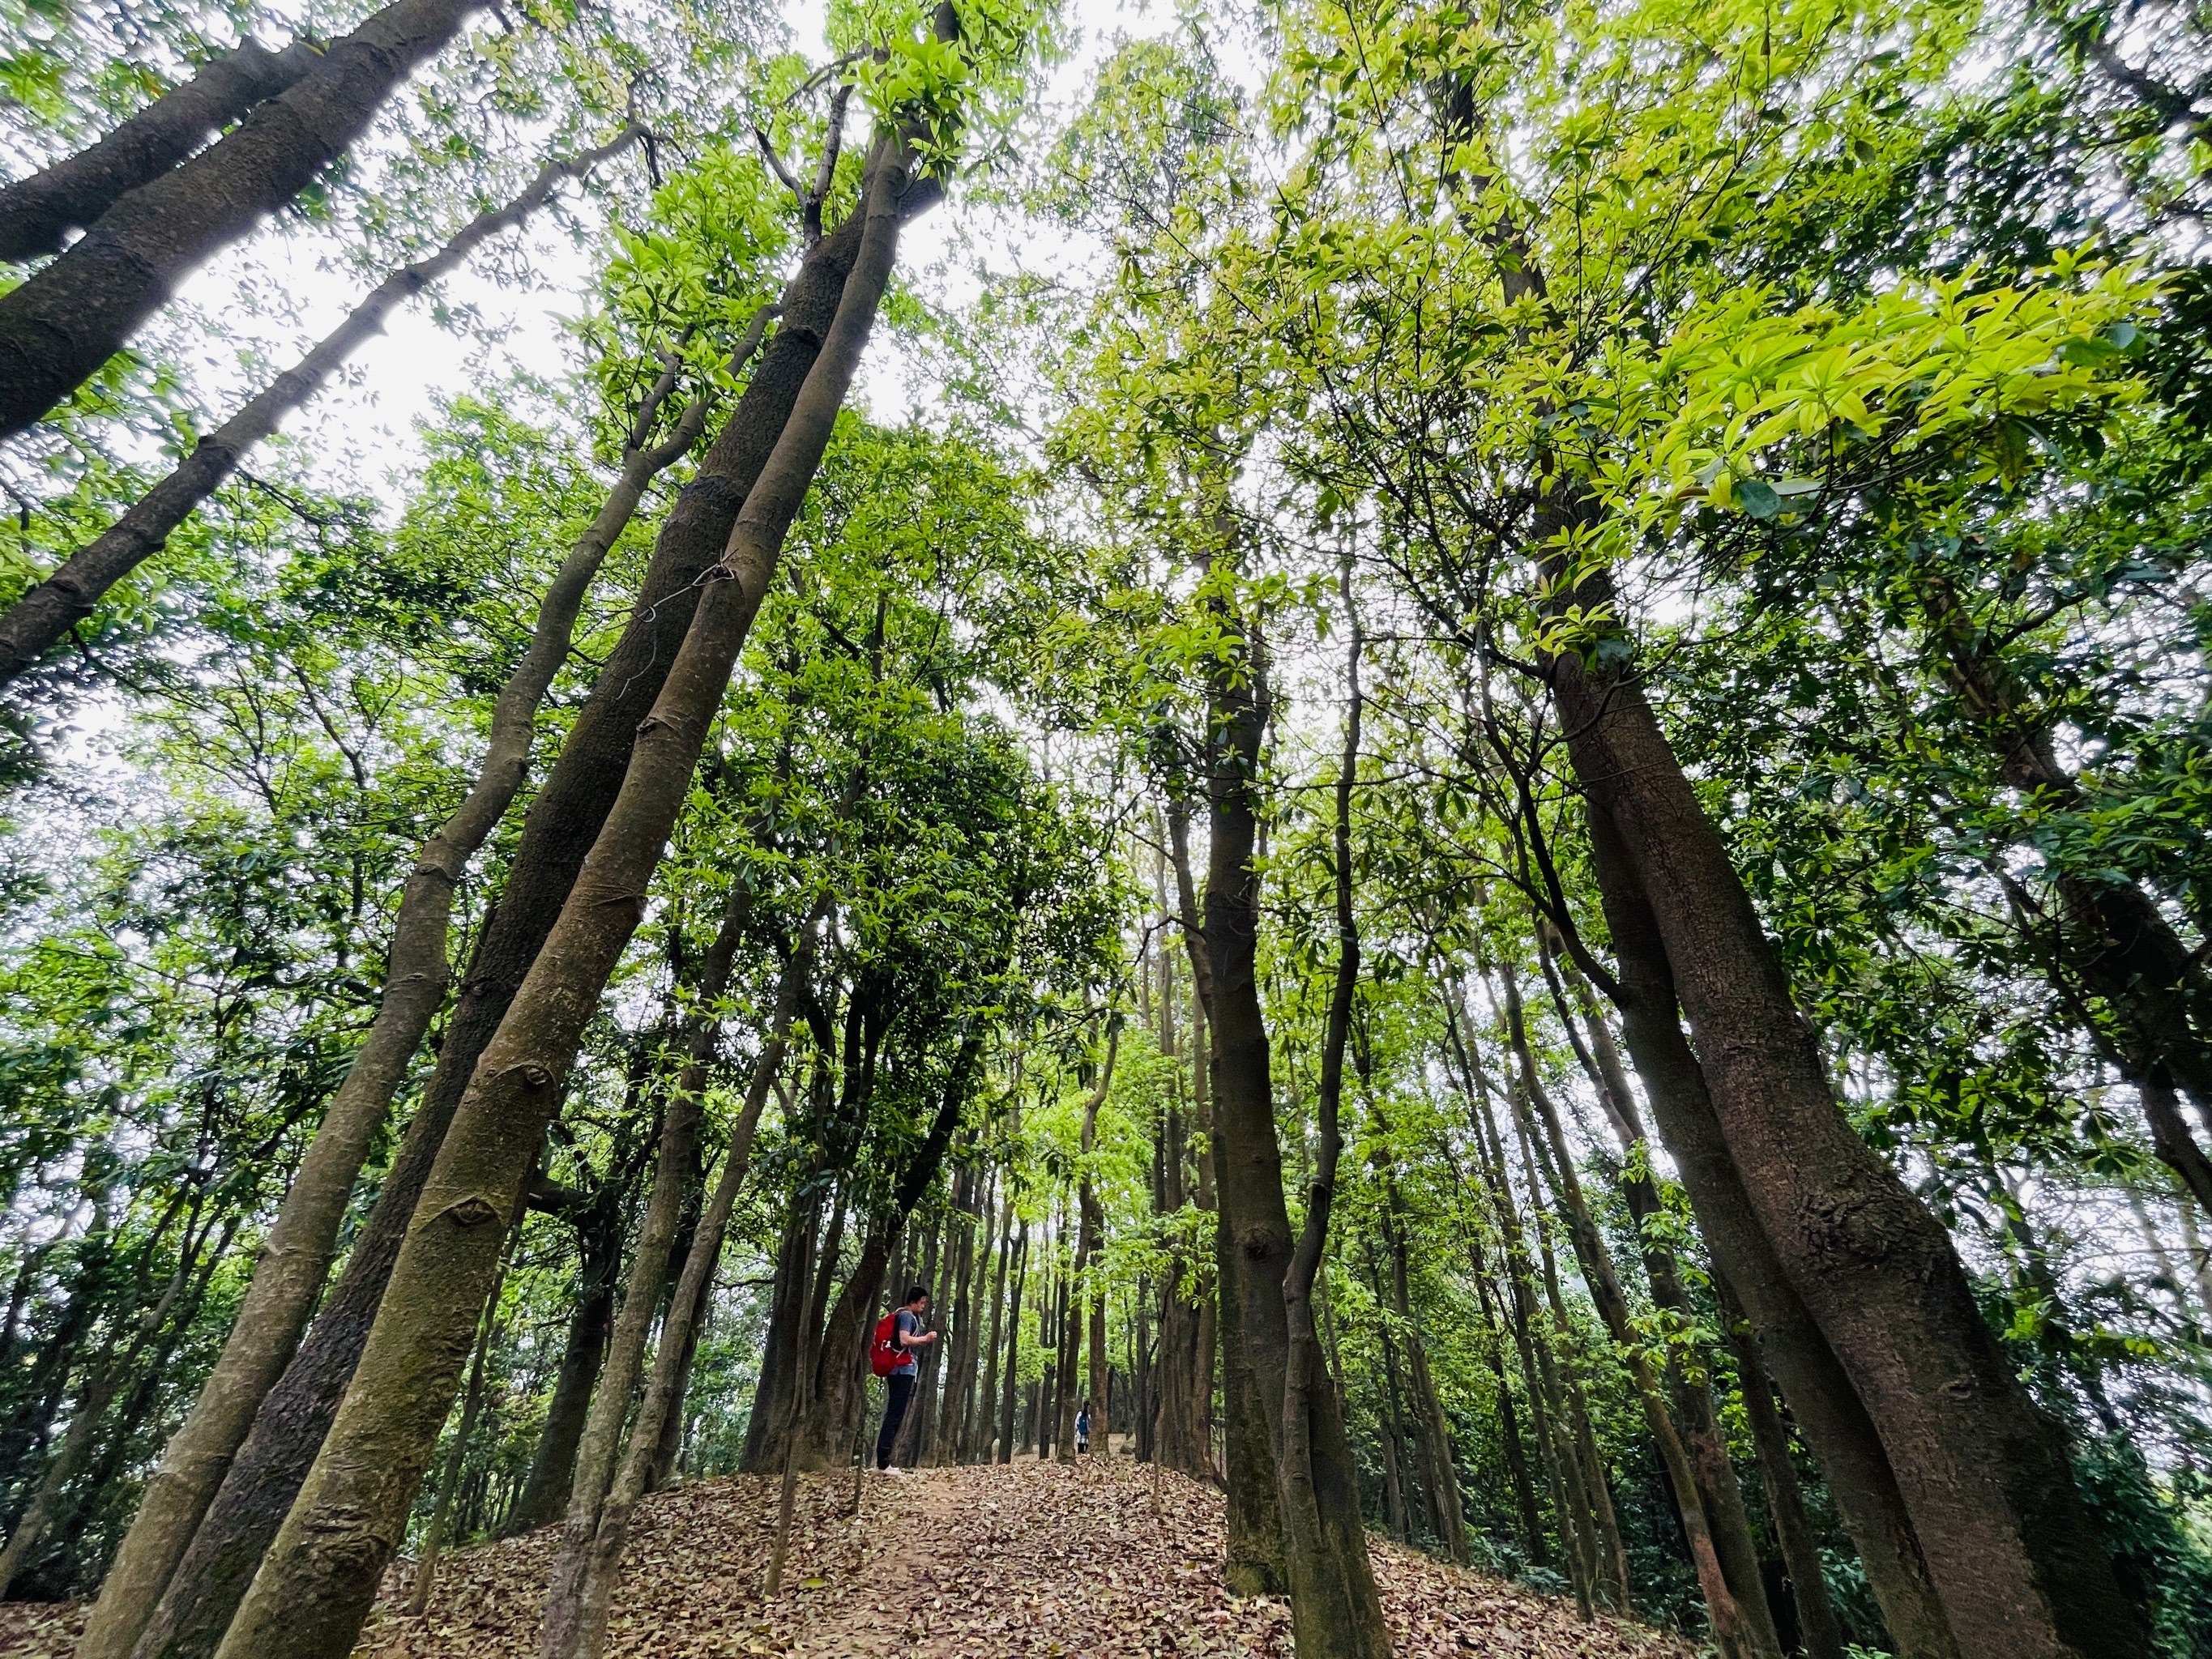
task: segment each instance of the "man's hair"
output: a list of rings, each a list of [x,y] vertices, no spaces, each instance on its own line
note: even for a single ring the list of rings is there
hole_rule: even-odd
[[[929,1293],[926,1285],[915,1285],[909,1287],[904,1298],[905,1304],[909,1305],[915,1302],[927,1297]]]

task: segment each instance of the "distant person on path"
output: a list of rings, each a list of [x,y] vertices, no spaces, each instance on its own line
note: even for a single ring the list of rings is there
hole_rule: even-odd
[[[902,1472],[890,1466],[894,1448],[910,1402],[918,1369],[916,1351],[936,1342],[939,1334],[922,1329],[931,1298],[925,1286],[917,1285],[908,1288],[903,1304],[878,1323],[871,1368],[886,1379],[889,1391],[885,1412],[876,1447],[876,1466],[881,1473],[896,1475]]]
[[[1079,1407],[1075,1425],[1076,1441],[1076,1449],[1079,1454],[1087,1454],[1090,1449],[1091,1417],[1087,1401]]]

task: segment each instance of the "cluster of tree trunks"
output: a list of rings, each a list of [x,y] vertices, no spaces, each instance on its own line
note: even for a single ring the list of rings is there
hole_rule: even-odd
[[[461,1433],[434,1499],[434,1539],[453,1517],[467,1426],[480,1403],[492,1291],[583,1024],[636,923],[641,894],[686,791],[714,709],[824,447],[888,282],[901,223],[935,199],[935,185],[911,179],[914,134],[892,133],[873,145],[860,211],[811,244],[777,312],[782,321],[736,409],[663,528],[631,623],[532,805],[492,921],[481,935],[422,1102],[340,1278],[302,1344],[360,1159],[446,992],[446,925],[453,885],[524,781],[531,727],[596,568],[656,473],[690,450],[711,412],[704,393],[659,432],[678,358],[639,414],[617,489],[548,590],[531,648],[501,698],[483,771],[461,811],[427,844],[402,909],[383,1008],[294,1186],[222,1364],[166,1455],[88,1631],[86,1650],[104,1655],[347,1651],[404,1522],[465,1369]],[[67,252],[8,296],[0,330],[12,402],[1,422],[19,430],[97,368],[190,265],[290,195],[351,140],[404,73],[452,36],[471,5],[402,0],[326,51],[213,69],[126,137],[146,168],[161,119],[175,131],[258,98],[235,131],[185,165],[131,185]],[[684,1064],[661,1103],[662,1138],[643,1232],[613,1318],[606,1216],[580,1200],[587,1283],[522,1520],[568,1486],[570,1541],[547,1628],[560,1651],[594,1651],[627,1509],[667,1462],[670,1419],[755,1123],[772,1086],[811,961],[805,939],[794,949],[741,1123],[714,1195],[698,1206],[698,1100],[716,1042],[711,1021],[681,1034]],[[948,1084],[941,1123],[900,1184],[907,1208],[929,1184],[970,1085],[980,1039],[970,1037]],[[113,153],[8,198],[10,210],[82,213],[92,175],[118,176]],[[548,168],[521,202],[477,222],[439,258],[448,264],[636,132],[580,162]],[[173,1307],[202,1293],[220,1243],[201,1239],[143,1338],[174,1340]],[[734,907],[694,989],[708,1008],[719,998],[744,919]],[[72,1437],[88,1443],[109,1401],[86,1398],[71,1414]],[[687,1206],[697,1212],[675,1291],[662,1296]],[[8,1552],[19,1563],[46,1528],[35,1504]],[[862,1258],[880,1274],[888,1232],[878,1226]],[[641,1381],[645,1390],[627,1449],[616,1438]],[[438,264],[404,275],[379,304],[437,274]],[[54,1490],[78,1472],[66,1456],[49,1462]],[[657,1315],[661,1340],[648,1370],[643,1349]]]

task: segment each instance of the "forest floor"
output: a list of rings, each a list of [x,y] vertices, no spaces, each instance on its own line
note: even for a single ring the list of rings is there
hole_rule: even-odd
[[[1214,1490],[1170,1474],[1154,1485],[1146,1467],[1118,1457],[1064,1466],[1032,1461],[863,1479],[859,1516],[849,1513],[855,1481],[846,1474],[804,1480],[781,1597],[762,1597],[776,1508],[773,1480],[744,1476],[684,1484],[641,1506],[611,1632],[608,1659],[738,1659],[755,1654],[833,1659],[1290,1659],[1288,1612],[1279,1601],[1232,1600],[1218,1583],[1223,1504]],[[1602,1619],[1583,1625],[1570,1603],[1376,1540],[1372,1556],[1401,1659],[1689,1659],[1687,1645],[1645,1626]],[[531,1659],[557,1528],[448,1556],[425,1618],[404,1614],[412,1564],[396,1564],[355,1659]],[[65,1659],[81,1618],[75,1610],[0,1604],[0,1653]]]

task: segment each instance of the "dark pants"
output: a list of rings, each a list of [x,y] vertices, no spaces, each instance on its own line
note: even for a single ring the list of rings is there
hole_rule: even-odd
[[[888,1401],[876,1449],[876,1466],[880,1469],[889,1468],[898,1435],[910,1402],[916,1379],[915,1373],[895,1373],[886,1378],[889,1387]]]

